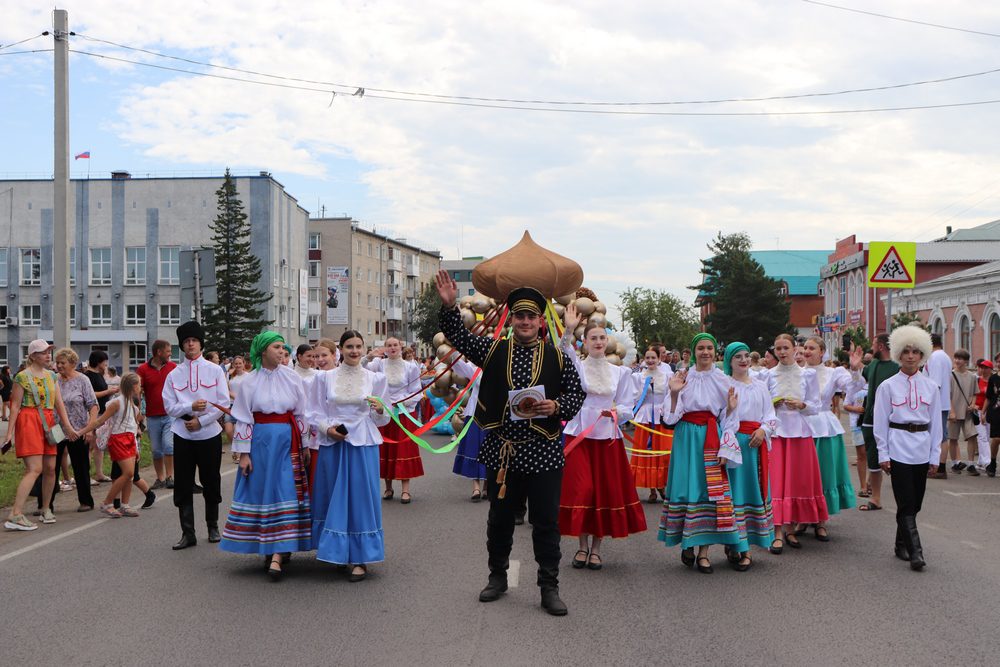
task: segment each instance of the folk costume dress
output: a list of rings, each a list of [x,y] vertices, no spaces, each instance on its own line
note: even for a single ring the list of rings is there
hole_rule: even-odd
[[[737,409],[727,418],[727,428],[731,430],[741,449],[742,464],[727,470],[737,522],[743,524],[749,544],[767,548],[774,539],[774,519],[770,494],[769,471],[769,457],[772,437],[777,426],[775,412],[767,386],[763,381],[751,378],[748,384],[730,378],[738,397]],[[756,448],[749,445],[753,432],[759,428],[764,431],[765,441]]]
[[[414,417],[409,416],[420,397],[420,393],[404,402],[396,403],[421,389],[420,367],[414,362],[401,359],[377,358],[367,364],[366,368],[370,371],[384,375],[387,381],[389,398],[386,402],[392,405],[398,418],[409,428],[419,426]],[[383,443],[380,447],[380,478],[386,480],[407,480],[425,475],[418,445],[408,438],[396,423],[390,419],[387,423],[379,428],[383,438]]]
[[[389,421],[389,414],[380,414],[370,407],[366,397],[375,396],[389,404],[387,378],[362,367],[345,364],[328,371],[321,371],[313,378],[307,403],[307,421],[316,427],[319,447],[314,454],[317,461],[313,486],[313,542],[317,549],[317,560],[340,564],[366,564],[384,560],[384,541],[379,483],[379,446],[383,441],[379,428]],[[343,425],[347,431],[347,440],[335,440],[327,435],[329,428]]]
[[[686,384],[679,393],[673,411],[670,404],[671,398],[668,390],[663,405],[664,421],[668,424],[676,424],[665,492],[666,498],[659,525],[658,540],[669,546],[680,545],[685,549],[703,545],[718,544],[728,545],[741,552],[748,551],[749,547],[745,526],[735,512],[726,468],[726,460],[737,461],[741,451],[731,431],[722,429],[726,419],[730,378],[718,367],[702,371],[692,367],[687,373]],[[720,457],[724,460],[719,464],[714,461]]]
[[[459,443],[457,449],[452,473],[471,479],[486,479],[486,467],[478,461],[479,452],[485,438],[485,433],[473,419],[473,415],[478,404],[480,377],[475,380],[473,387],[468,390],[463,416],[464,423],[469,425],[464,438]],[[475,365],[461,358],[453,367],[452,372],[471,380],[477,369]]]
[[[312,549],[311,512],[307,473],[301,455],[307,430],[305,419],[306,398],[301,377],[286,366],[280,365],[272,370],[261,367],[248,374],[242,382],[230,414],[236,421],[232,446],[233,453],[249,453],[253,469],[247,476],[237,474],[232,503],[222,534],[220,549],[235,553],[266,555]]]
[[[623,444],[623,436],[618,424],[632,417],[633,384],[631,371],[626,367],[615,366],[603,358],[587,357],[581,361],[570,339],[563,338],[563,357],[573,360],[586,395],[582,407],[564,428],[564,440],[571,443],[593,425],[593,430],[567,453],[563,474],[559,514],[560,534],[566,536],[588,535],[618,538],[645,531],[647,527],[644,512],[637,495],[634,479]],[[616,416],[609,418],[600,413],[610,409]]]
[[[771,440],[772,446],[769,458],[769,477],[775,526],[796,523],[816,523],[828,520],[828,513],[817,456],[816,448],[807,416],[817,414],[820,408],[819,389],[815,370],[801,368],[795,364],[779,364],[768,374],[768,387],[772,399],[791,399],[803,401],[807,407],[799,411],[782,405],[776,408],[777,427]]]
[[[667,384],[673,373],[668,365],[662,362],[651,368],[645,368],[641,371],[632,375],[634,401],[637,407],[634,418],[636,422],[656,431],[656,434],[640,428],[635,429],[635,449],[647,448],[653,451],[670,451],[673,432],[664,426],[661,421],[664,397],[668,396]],[[635,487],[663,490],[666,484],[670,458],[670,454],[651,456],[633,456],[630,465],[635,481]]]
[[[841,393],[848,396],[857,390],[855,381],[847,369],[840,367],[831,369],[821,364],[811,367],[816,373],[820,396],[820,407],[816,414],[804,416],[809,424],[815,441],[823,491],[826,501],[828,512],[831,516],[856,505],[854,488],[851,479],[851,474],[844,443],[844,430],[839,418],[831,411],[834,394]]]

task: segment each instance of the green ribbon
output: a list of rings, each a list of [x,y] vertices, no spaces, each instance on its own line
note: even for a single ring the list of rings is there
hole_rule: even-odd
[[[370,397],[376,401],[387,411],[391,418],[402,431],[417,445],[435,454],[445,454],[453,451],[465,436],[472,422],[472,418],[467,422],[457,437],[447,444],[439,448],[435,448],[424,440],[407,429],[399,419],[395,410],[389,405],[377,397]],[[461,406],[457,403],[441,417],[440,422],[450,418]]]

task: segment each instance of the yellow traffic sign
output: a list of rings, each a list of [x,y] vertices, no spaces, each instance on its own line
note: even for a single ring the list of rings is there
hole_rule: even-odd
[[[915,286],[916,270],[916,242],[870,242],[868,250],[868,287],[891,288],[903,288]]]

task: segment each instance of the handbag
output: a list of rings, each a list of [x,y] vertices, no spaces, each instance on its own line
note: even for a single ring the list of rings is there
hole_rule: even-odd
[[[968,405],[969,400],[961,386],[961,385],[954,371],[953,370],[952,375],[959,390]],[[973,410],[968,413],[971,414],[971,418],[974,425],[977,426],[980,424],[980,418],[978,410]]]
[[[48,444],[55,445],[66,439],[64,433],[60,425],[56,424],[50,427],[45,416],[43,409],[40,404],[40,399],[38,391],[33,379],[30,385],[34,401],[40,417]]]

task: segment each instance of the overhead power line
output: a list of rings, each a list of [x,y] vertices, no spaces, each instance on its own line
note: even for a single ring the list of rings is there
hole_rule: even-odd
[[[992,37],[1000,37],[1000,34],[982,31],[968,29],[929,22],[888,15],[860,9],[838,5],[817,0],[801,0],[805,3],[881,18],[891,20],[947,30]]]
[[[30,41],[49,34],[48,31],[46,31],[36,35],[23,39],[19,41],[8,44],[0,44],[0,50],[4,50]]]
[[[127,45],[86,35],[78,34],[83,39],[153,56],[226,71],[290,82],[296,84],[310,84],[329,87],[321,89],[325,92],[332,92],[329,88],[338,89],[337,94],[351,93],[364,88],[367,94],[376,93],[472,102],[527,105],[580,106],[656,106],[762,102],[813,98],[882,91],[943,83],[1000,73],[999,68],[939,78],[879,86],[854,88],[834,91],[753,97],[738,97],[696,100],[646,101],[579,101],[466,96],[382,88],[359,84],[346,84],[329,81],[299,78],[210,63],[189,58],[161,53],[147,49]],[[98,55],[88,51],[88,55]]]

